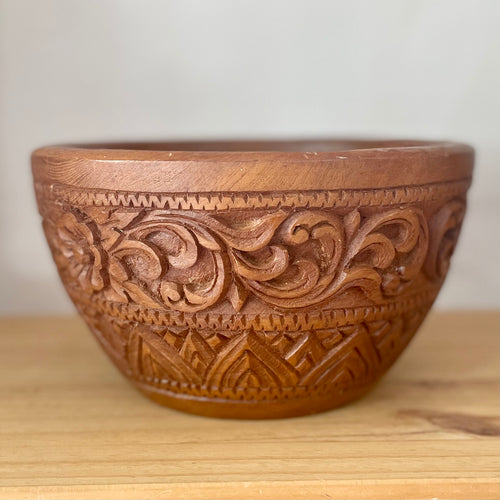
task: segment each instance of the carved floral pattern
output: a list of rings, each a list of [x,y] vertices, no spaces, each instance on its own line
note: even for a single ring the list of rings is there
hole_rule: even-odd
[[[75,279],[84,290],[89,293],[103,289],[104,285],[103,272],[103,259],[101,247],[96,242],[89,223],[79,222],[74,213],[66,212],[57,222],[56,226],[53,221],[44,220],[45,232],[50,235],[49,239],[56,263],[59,267],[73,279]]]
[[[88,293],[102,293],[107,300],[186,312],[202,311],[227,298],[238,312],[251,294],[272,307],[283,309],[298,309],[323,303],[353,288],[360,290],[375,304],[399,294],[424,270],[429,279],[437,280],[444,277],[465,210],[463,200],[453,200],[437,210],[428,223],[420,207],[392,208],[364,215],[358,210],[340,213],[330,210],[279,210],[256,213],[239,211],[227,215],[177,210],[140,210],[89,208],[64,213],[58,218],[45,220],[56,229],[46,230],[56,261],[63,276],[73,279]]]

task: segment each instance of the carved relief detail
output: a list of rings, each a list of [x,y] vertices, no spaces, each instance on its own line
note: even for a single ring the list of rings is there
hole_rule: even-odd
[[[454,200],[440,209],[432,219],[430,243],[426,218],[420,207],[389,208],[367,213],[357,209],[345,212],[330,210],[283,210],[221,214],[196,213],[183,211],[80,208],[59,209],[55,206],[45,214],[44,227],[58,267],[68,288],[77,287],[115,303],[136,303],[146,307],[187,312],[201,311],[227,299],[238,312],[250,296],[281,310],[300,309],[326,302],[352,289],[361,290],[369,301],[376,304],[402,293],[420,273],[425,261],[427,275],[434,279],[440,278],[451,253],[455,228],[460,218],[459,201]]]
[[[363,322],[377,321],[396,316],[404,315],[411,311],[426,308],[435,300],[437,289],[431,289],[403,297],[397,297],[378,305],[336,308],[323,307],[315,310],[297,310],[284,314],[277,311],[248,314],[235,312],[231,314],[221,312],[217,310],[187,313],[165,309],[161,310],[133,304],[114,303],[97,297],[88,300],[80,295],[71,295],[73,299],[87,309],[94,311],[98,314],[116,318],[134,323],[159,326],[181,326],[199,329],[213,329],[234,331],[239,330],[272,331],[290,331],[307,330],[317,328],[330,328]]]
[[[242,395],[247,399],[265,400],[285,397],[298,398],[318,393],[361,386],[378,377],[390,366],[412,337],[427,312],[426,308],[378,321],[363,322],[324,329],[313,329],[298,331],[257,331],[252,329],[235,331],[181,327],[163,327],[129,323],[125,321],[100,315],[91,316],[89,322],[93,330],[121,369],[136,381],[177,393],[187,393],[198,396],[238,399]]]
[[[459,196],[466,192],[472,182],[468,177],[460,180],[414,186],[404,186],[389,188],[361,189],[347,189],[312,191],[248,192],[157,193],[82,189],[56,184],[35,183],[36,193],[40,198],[56,200],[77,207],[104,207],[143,208],[181,210],[219,211],[241,209],[320,208],[348,208],[388,206],[426,202]]]
[[[122,371],[144,390],[187,397],[255,401],[268,401],[307,398],[313,395],[342,400],[346,391],[366,387],[384,373],[408,343],[428,311],[444,279],[465,212],[465,187],[447,186],[444,198],[430,188],[424,202],[350,205],[334,202],[327,209],[322,194],[317,196],[319,207],[296,194],[294,208],[282,203],[268,204],[264,197],[259,209],[254,209],[251,193],[240,208],[237,196],[232,209],[199,211],[186,208],[129,206],[124,198],[118,203],[70,203],[64,199],[41,204],[46,235],[65,287],[94,333]],[[405,195],[407,201],[418,192],[409,190]]]
[[[94,235],[95,225],[87,221],[79,221],[73,212],[65,212],[56,224],[47,219],[42,222],[56,263],[59,269],[64,269],[68,276],[75,280],[83,290],[91,294],[104,288],[103,262],[104,258],[101,246]]]
[[[458,238],[465,213],[466,207],[465,199],[455,199],[444,205],[432,215],[429,223],[431,239],[428,254],[425,262],[424,271],[432,279],[443,279],[448,271],[451,257],[454,251]]]

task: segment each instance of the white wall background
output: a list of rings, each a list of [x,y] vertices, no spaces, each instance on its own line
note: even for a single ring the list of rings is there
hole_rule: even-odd
[[[42,234],[31,187],[29,152],[36,147],[48,143],[118,139],[214,137],[348,135],[451,139],[469,142],[477,148],[477,166],[466,222],[448,280],[437,304],[443,308],[497,308],[500,294],[499,236],[500,196],[500,1],[479,0],[354,0],[0,0],[0,296],[0,314],[11,314],[72,312],[72,308],[62,289]]]

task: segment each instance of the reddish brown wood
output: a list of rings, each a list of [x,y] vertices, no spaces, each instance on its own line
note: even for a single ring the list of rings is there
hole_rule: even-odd
[[[367,391],[392,364],[420,326],[443,282],[465,212],[465,198],[472,176],[473,150],[462,144],[407,141],[343,141],[233,142],[98,145],[42,148],[33,153],[32,164],[38,203],[48,241],[63,282],[76,307],[116,365],[141,391],[160,403],[193,413],[234,418],[267,418],[300,415],[325,410],[353,400]]]

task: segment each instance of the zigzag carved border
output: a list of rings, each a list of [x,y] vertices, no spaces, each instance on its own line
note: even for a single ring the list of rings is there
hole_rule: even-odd
[[[364,321],[374,321],[386,319],[421,308],[430,307],[437,294],[437,290],[428,290],[399,300],[378,305],[363,307],[289,313],[285,315],[272,313],[250,314],[224,314],[211,312],[187,313],[146,308],[133,304],[125,304],[115,303],[99,299],[93,299],[87,303],[97,312],[111,317],[144,324],[163,326],[186,326],[200,329],[204,328],[231,331],[252,329],[258,331],[295,331],[338,327],[357,324]],[[81,295],[77,300],[81,303]]]
[[[115,191],[85,190],[57,184],[36,183],[35,186],[38,197],[66,203],[75,206],[120,207],[216,211],[214,210],[247,209],[293,208],[297,207],[314,208],[387,206],[436,200],[457,196],[466,192],[471,183],[470,177],[452,182],[428,184],[418,186],[352,190],[291,191],[258,193],[254,192],[166,193],[143,193]]]

